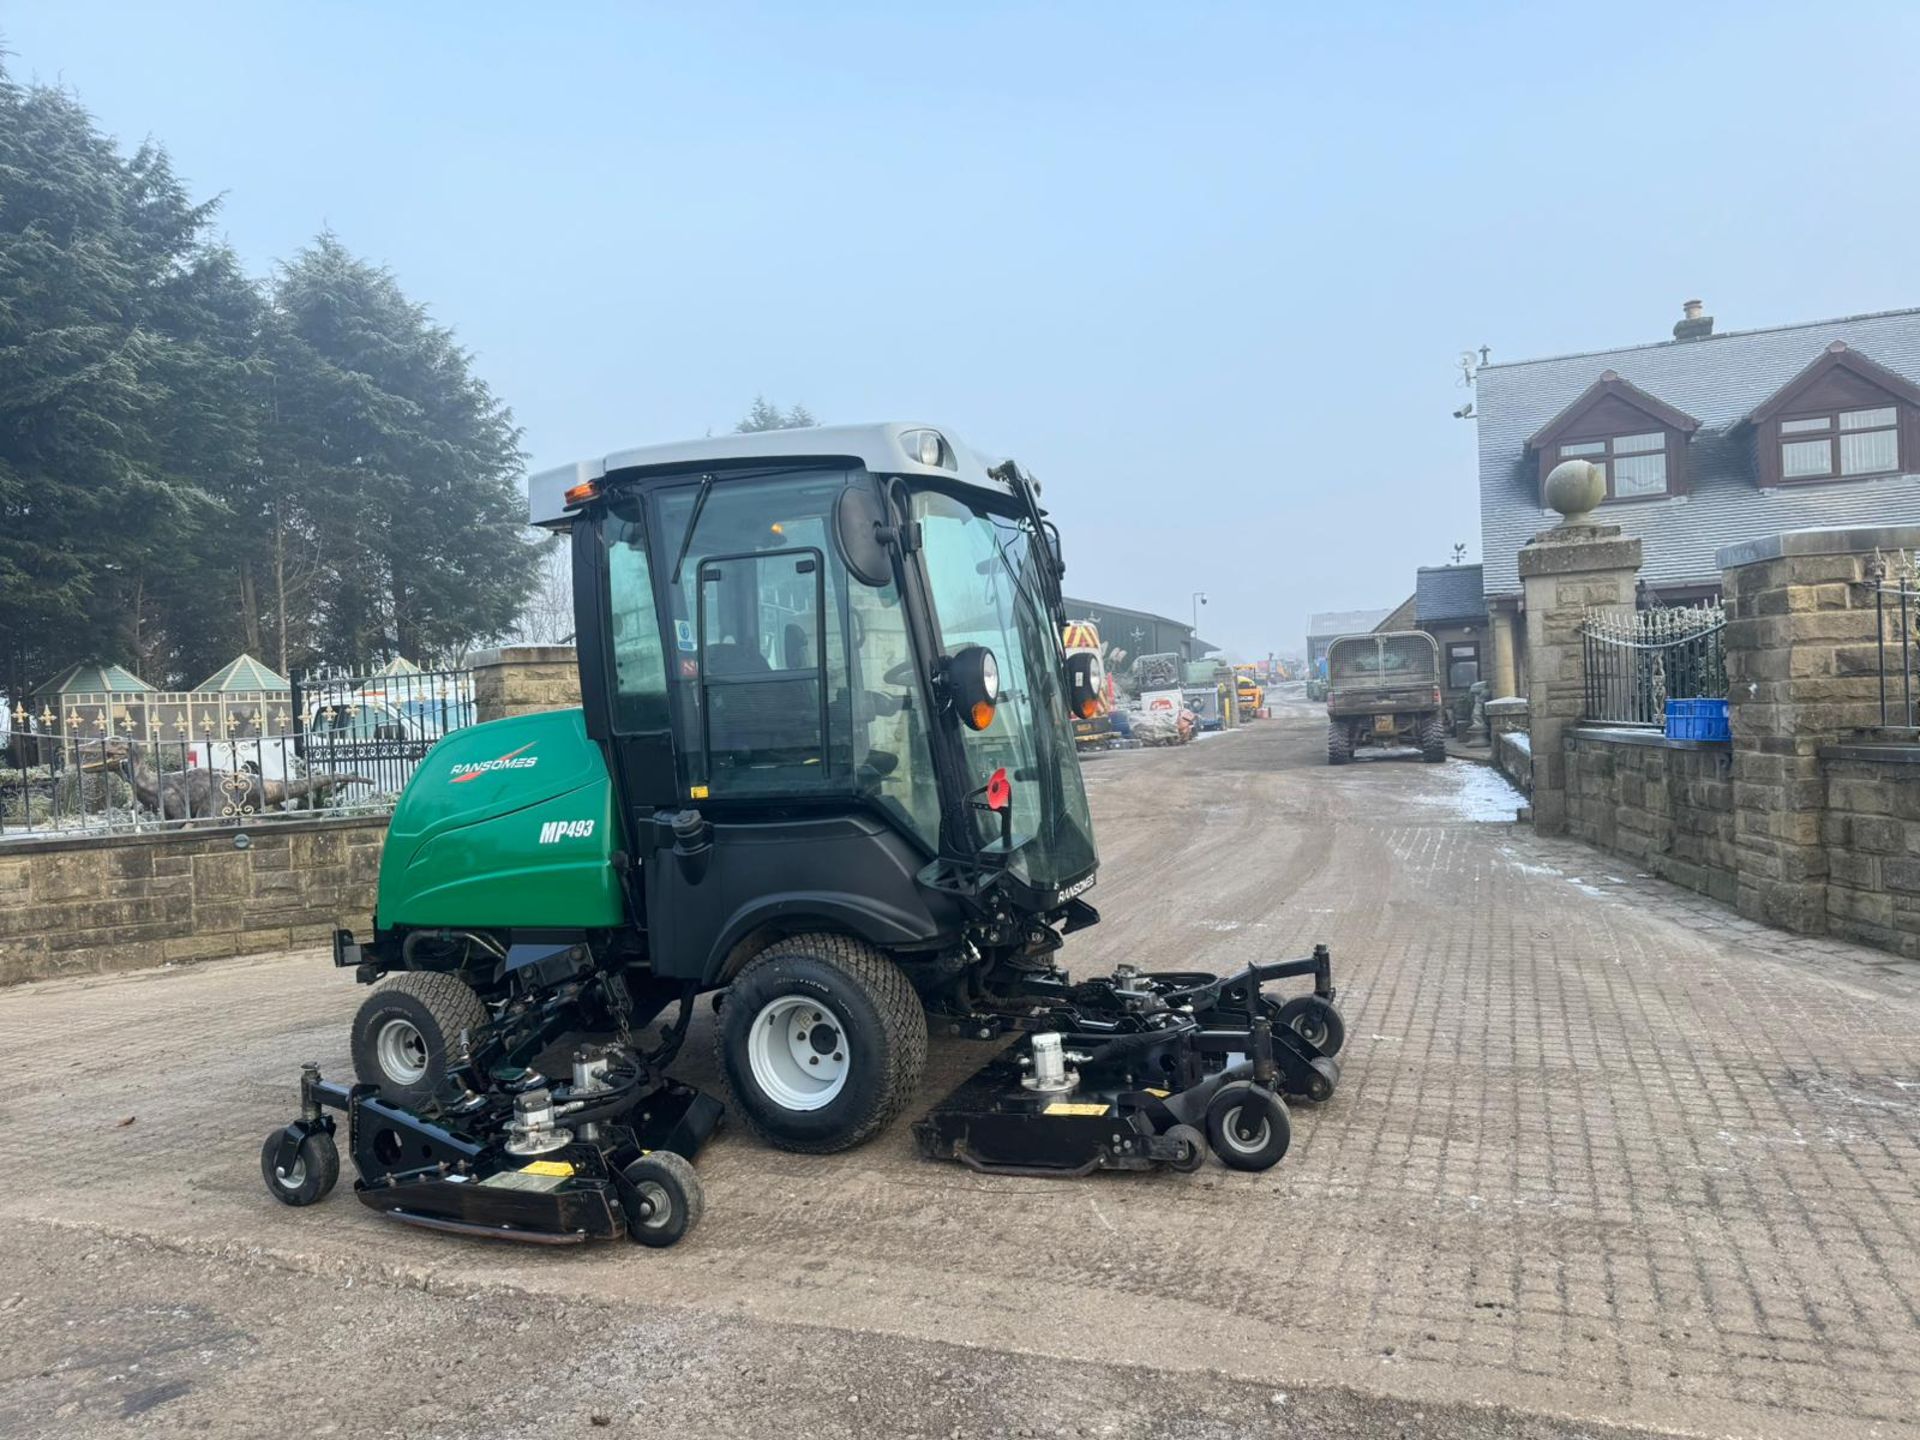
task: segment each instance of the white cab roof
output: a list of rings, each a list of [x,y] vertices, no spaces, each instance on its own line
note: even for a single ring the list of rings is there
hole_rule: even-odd
[[[573,486],[617,471],[679,469],[711,463],[840,459],[856,462],[871,472],[953,479],[1005,489],[986,472],[1001,460],[971,451],[949,428],[923,422],[880,423],[776,430],[718,436],[634,448],[532,474],[528,481],[529,519],[535,525],[551,525],[568,519],[564,493]],[[941,434],[957,468],[925,464],[910,455],[901,436],[924,429]]]

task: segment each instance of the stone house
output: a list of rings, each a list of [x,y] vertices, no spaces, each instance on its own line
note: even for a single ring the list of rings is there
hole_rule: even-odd
[[[1606,498],[1593,518],[1643,542],[1642,604],[1682,604],[1720,594],[1720,549],[1799,528],[1920,523],[1920,310],[1903,310],[1720,334],[1692,300],[1669,341],[1482,367],[1475,376],[1484,589],[1491,653],[1483,667],[1496,695],[1523,693],[1527,665],[1518,554],[1530,537],[1555,523],[1542,493],[1546,473],[1566,458],[1588,458],[1607,474]]]
[[[1483,567],[1477,563],[1418,568],[1414,604],[1414,625],[1432,635],[1439,646],[1444,686],[1450,710],[1483,675],[1484,648],[1488,626],[1487,609],[1483,589]]]

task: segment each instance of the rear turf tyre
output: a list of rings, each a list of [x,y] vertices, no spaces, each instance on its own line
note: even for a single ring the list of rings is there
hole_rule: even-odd
[[[894,1119],[911,1099],[925,1069],[927,1022],[920,1000],[901,969],[871,945],[848,936],[815,932],[778,941],[753,959],[729,988],[715,1033],[716,1055],[733,1106],[754,1133],[779,1148],[802,1153],[829,1154],[858,1145]]]
[[[1343,765],[1351,761],[1354,749],[1352,733],[1349,726],[1340,722],[1329,722],[1327,736],[1328,764],[1333,765]]]
[[[1290,1143],[1290,1117],[1284,1102],[1269,1089],[1246,1082],[1234,1082],[1222,1087],[1211,1099],[1206,1116],[1207,1136],[1214,1153],[1228,1168],[1255,1172],[1269,1169],[1283,1157]]]
[[[1333,1003],[1317,995],[1304,995],[1290,998],[1280,1007],[1276,1023],[1292,1029],[1322,1054],[1329,1057],[1337,1055],[1344,1044],[1344,1023],[1342,1015]]]
[[[1422,717],[1418,731],[1418,738],[1423,761],[1427,763],[1443,763],[1447,757],[1446,752],[1447,729],[1444,715],[1440,712],[1433,712]]]
[[[385,1098],[412,1109],[439,1097],[447,1078],[450,1056],[462,1055],[461,1033],[486,1022],[487,1010],[473,990],[455,975],[436,972],[407,972],[390,977],[369,995],[354,1019],[351,1036],[352,1059],[358,1081],[379,1086]]]
[[[276,1160],[285,1130],[275,1130],[266,1138],[261,1155],[262,1175],[269,1193],[283,1204],[297,1208],[315,1204],[329,1193],[339,1178],[339,1161],[335,1140],[322,1130],[304,1136],[297,1150],[292,1165],[284,1172],[277,1168]]]
[[[633,1241],[650,1248],[665,1248],[678,1242],[696,1226],[704,1209],[703,1189],[691,1164],[678,1154],[657,1150],[629,1164],[623,1173],[633,1192],[631,1199],[626,1200],[628,1232]]]

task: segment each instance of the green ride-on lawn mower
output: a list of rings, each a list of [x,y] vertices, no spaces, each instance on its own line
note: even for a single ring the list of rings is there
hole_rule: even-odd
[[[269,1190],[292,1205],[320,1199],[338,1173],[332,1110],[347,1112],[361,1200],[404,1220],[464,1232],[563,1242],[622,1231],[655,1245],[683,1235],[700,1202],[689,1162],[719,1121],[719,1103],[666,1078],[701,995],[715,994],[717,1057],[736,1115],[776,1147],[822,1154],[859,1144],[901,1113],[922,1078],[929,1019],[972,1039],[1026,1031],[1032,1043],[984,1070],[915,1128],[924,1152],[992,1170],[1196,1167],[1209,1147],[1228,1165],[1264,1169],[1287,1148],[1286,1095],[1330,1096],[1342,1033],[1326,951],[1221,977],[1134,967],[1076,984],[1057,965],[1064,936],[1094,923],[1095,845],[1070,722],[1100,704],[1098,657],[1061,650],[1060,544],[1031,479],[1010,461],[987,463],[936,426],[890,424],[766,432],[634,450],[531,478],[531,518],[571,542],[581,706],[494,721],[449,734],[426,756],[398,803],[387,835],[371,937],[336,934],[334,960],[373,988],[352,1026],[353,1085],[303,1075],[301,1117],[269,1138],[261,1159]],[[533,1068],[558,1043],[585,1035],[561,1080]],[[1262,987],[1286,975],[1313,976],[1313,992],[1281,1003]]]

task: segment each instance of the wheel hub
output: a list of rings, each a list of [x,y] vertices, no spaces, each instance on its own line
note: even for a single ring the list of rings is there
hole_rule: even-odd
[[[851,1064],[843,1023],[828,1005],[807,996],[782,996],[766,1004],[757,1015],[749,1035],[747,1059],[753,1079],[770,1100],[788,1110],[812,1111],[831,1103],[843,1091]]]
[[[672,1202],[664,1187],[656,1182],[648,1181],[638,1186],[640,1222],[649,1229],[662,1228],[672,1220]]]
[[[402,1018],[392,1018],[385,1022],[376,1035],[375,1053],[382,1072],[396,1082],[403,1085],[415,1084],[425,1076],[428,1066],[428,1049],[424,1036],[413,1023]]]

